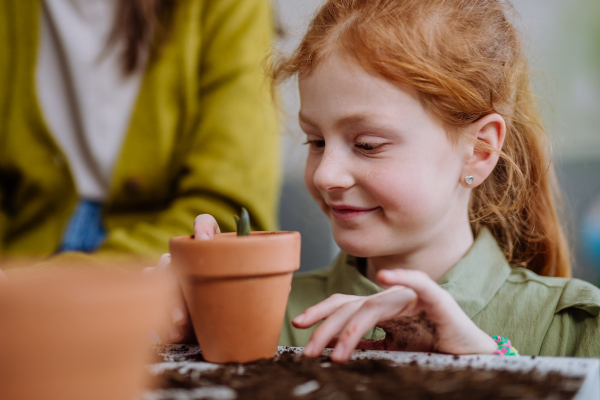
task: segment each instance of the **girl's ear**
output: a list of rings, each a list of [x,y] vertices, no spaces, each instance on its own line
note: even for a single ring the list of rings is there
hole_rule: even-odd
[[[464,166],[460,182],[465,188],[473,188],[481,184],[491,173],[497,164],[505,137],[506,131],[506,126],[504,118],[498,114],[494,113],[481,118],[469,126],[465,133],[467,137],[469,145],[468,149],[469,153]],[[466,177],[472,177],[472,183],[470,179],[466,180]]]

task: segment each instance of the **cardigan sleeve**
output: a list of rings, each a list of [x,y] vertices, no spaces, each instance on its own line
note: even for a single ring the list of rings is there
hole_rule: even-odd
[[[4,125],[8,113],[6,107],[7,98],[9,91],[9,63],[5,60],[0,60],[0,145],[4,142],[2,135],[6,132]],[[9,13],[11,5],[10,3],[2,4],[9,9],[0,9],[0,46],[10,51],[11,44],[9,39],[8,24]],[[8,223],[7,214],[5,208],[5,199],[4,188],[2,176],[0,176],[0,255],[3,255],[3,245]],[[6,53],[0,52],[0,57],[4,57]]]
[[[280,172],[279,163],[279,134],[277,124],[276,110],[270,97],[269,84],[263,69],[263,63],[272,45],[274,31],[272,10],[267,0],[221,0],[204,2],[202,15],[199,75],[194,122],[185,137],[185,148],[175,155],[177,166],[172,188],[174,196],[168,207],[147,222],[141,222],[127,228],[111,229],[99,252],[115,252],[153,256],[168,251],[168,241],[172,236],[191,234],[194,216],[208,212],[217,219],[223,231],[234,230],[233,214],[238,214],[242,205],[250,211],[253,228],[259,230],[275,229]]]

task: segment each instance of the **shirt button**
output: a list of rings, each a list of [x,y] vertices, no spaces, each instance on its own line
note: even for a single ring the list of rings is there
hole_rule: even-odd
[[[143,188],[143,181],[141,177],[131,176],[125,180],[123,185],[124,187],[125,192],[131,195],[137,195],[141,193]]]

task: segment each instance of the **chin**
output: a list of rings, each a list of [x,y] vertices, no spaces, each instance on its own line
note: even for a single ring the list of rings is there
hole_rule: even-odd
[[[334,238],[339,248],[346,253],[353,256],[364,258],[373,257],[379,255],[377,245],[369,240],[365,240],[364,235],[357,234],[347,235],[336,235],[334,232]]]

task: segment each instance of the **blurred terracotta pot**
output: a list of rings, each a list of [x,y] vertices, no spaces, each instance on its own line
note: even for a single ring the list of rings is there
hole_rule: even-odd
[[[167,312],[164,306],[167,302],[168,286],[163,280],[129,273],[62,271],[18,278],[0,284],[0,399],[20,400],[31,399],[69,400],[73,399],[102,400],[110,399],[131,400],[138,396],[146,375],[144,365],[149,360],[149,339],[152,331]]]
[[[291,285],[293,272],[300,267],[300,234],[296,232],[252,232],[250,236],[238,236],[234,233],[217,234],[213,240],[203,241],[195,240],[190,236],[172,238],[170,242],[170,249],[175,273],[178,277],[190,314],[196,335],[205,359],[215,363],[246,362],[273,357],[276,351]]]

